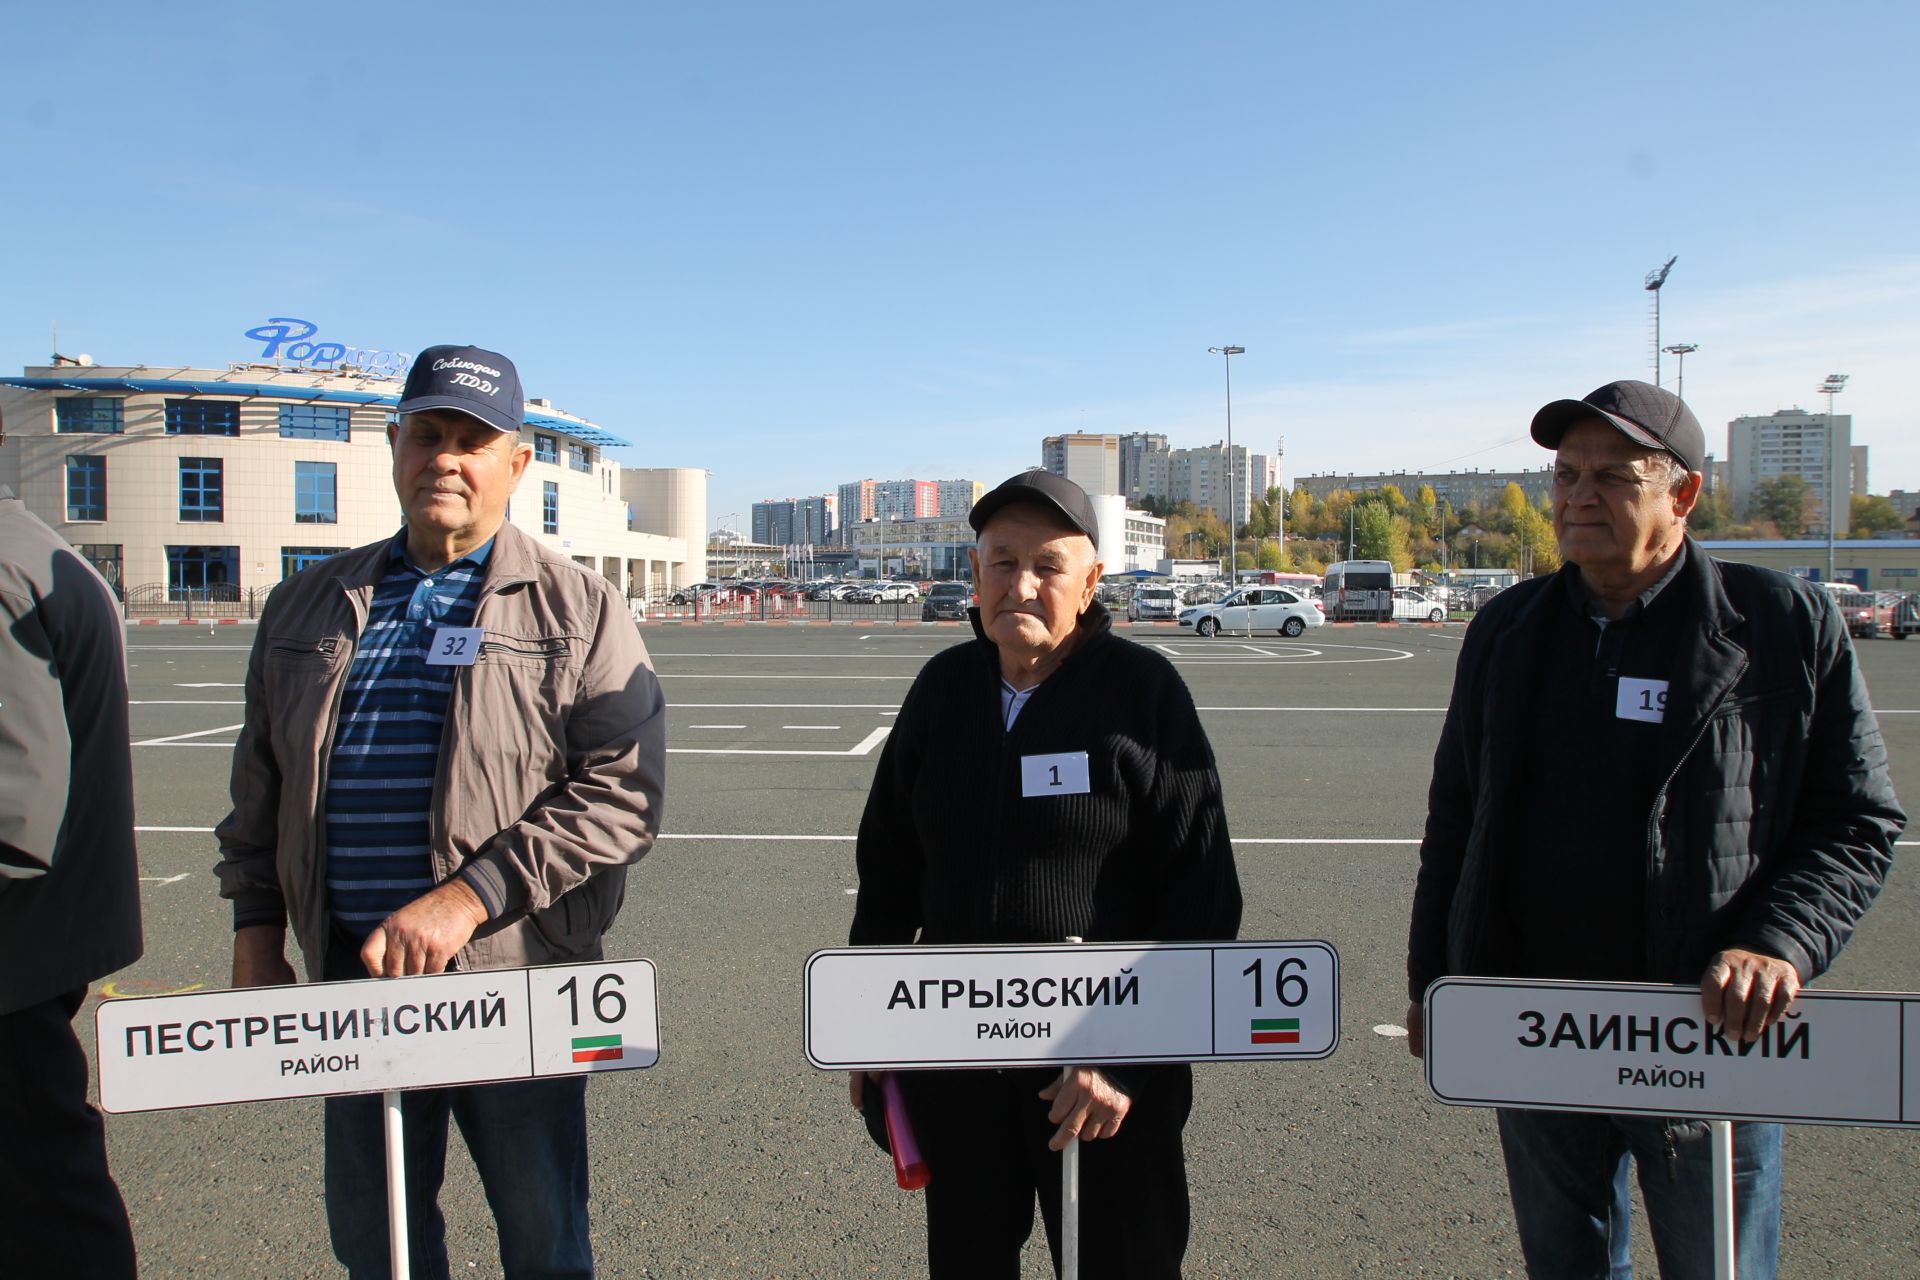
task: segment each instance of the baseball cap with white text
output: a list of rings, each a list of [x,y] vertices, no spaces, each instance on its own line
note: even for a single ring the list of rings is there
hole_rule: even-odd
[[[519,376],[512,362],[501,354],[472,346],[436,345],[419,352],[409,370],[397,411],[401,415],[435,409],[451,410],[471,415],[502,433],[518,435],[524,421],[524,403]]]

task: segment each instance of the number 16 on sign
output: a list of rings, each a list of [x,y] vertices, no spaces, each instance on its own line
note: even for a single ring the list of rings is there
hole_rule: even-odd
[[[1338,964],[1336,953],[1324,943],[1292,943],[1267,946],[1256,944],[1223,945],[1214,952],[1215,1053],[1224,1054],[1237,1050],[1245,1056],[1317,1057],[1332,1053],[1339,1039]]]
[[[650,1067],[659,1059],[659,1046],[654,968],[646,960],[544,967],[528,970],[531,1004],[530,1018],[534,1076],[546,1076]]]

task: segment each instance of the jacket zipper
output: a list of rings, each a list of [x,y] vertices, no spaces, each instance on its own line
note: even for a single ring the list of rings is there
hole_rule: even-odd
[[[477,652],[482,653],[492,652],[509,654],[517,656],[551,658],[564,657],[569,650],[565,641],[558,641],[530,646],[524,646],[498,640],[483,640]]]
[[[1650,889],[1656,885],[1655,862],[1661,826],[1669,789],[1703,739],[1719,709],[1723,705],[1737,681],[1737,676],[1735,681],[1730,681],[1702,716],[1698,729],[1670,772],[1657,790],[1648,817],[1645,850],[1645,871]],[[1655,920],[1646,920],[1647,930],[1646,959],[1652,962],[1652,939],[1658,935],[1660,926]],[[1657,908],[1651,899],[1648,904],[1649,913]]]
[[[337,647],[337,637],[326,637],[310,645],[282,642],[273,644],[270,648],[270,652],[292,655],[307,655],[317,653],[332,657]]]

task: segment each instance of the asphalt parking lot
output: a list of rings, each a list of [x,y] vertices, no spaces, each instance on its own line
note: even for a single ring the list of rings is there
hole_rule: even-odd
[[[604,1276],[911,1277],[920,1266],[920,1211],[846,1106],[844,1082],[811,1069],[801,1055],[800,975],[810,951],[844,942],[854,888],[852,837],[892,713],[923,660],[965,636],[954,626],[663,626],[644,629],[670,703],[667,833],[635,873],[608,954],[650,957],[660,968],[662,1060],[655,1070],[608,1075],[591,1086],[595,1249]],[[1161,625],[1131,632],[1166,649],[1190,685],[1218,754],[1246,900],[1245,938],[1327,938],[1342,960],[1342,1047],[1324,1063],[1203,1066],[1189,1138],[1194,1228],[1187,1269],[1191,1277],[1504,1276],[1521,1274],[1490,1113],[1437,1106],[1393,1027],[1404,1018],[1404,939],[1429,767],[1463,627],[1322,628],[1297,639],[1199,639]],[[211,873],[251,628],[141,627],[129,637],[147,953],[108,990],[135,995],[226,985],[231,927]],[[110,1148],[149,1276],[333,1276],[320,1198],[320,1104],[309,1100],[108,1117]],[[1782,1275],[1861,1278],[1920,1275],[1920,1136],[1900,1131],[1796,1127],[1787,1136]],[[1887,890],[1823,987],[1920,990],[1917,880],[1899,863]],[[1920,805],[1920,642],[1860,644],[1902,797]],[[468,1163],[456,1149],[443,1198],[456,1273],[498,1275],[489,1216]],[[1029,1250],[1026,1275],[1048,1275],[1043,1248]]]

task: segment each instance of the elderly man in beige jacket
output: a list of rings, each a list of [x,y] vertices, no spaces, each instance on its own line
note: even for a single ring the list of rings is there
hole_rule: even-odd
[[[293,982],[284,936],[290,923],[310,979],[333,980],[595,960],[624,895],[624,871],[653,845],[664,787],[664,701],[625,603],[600,575],[546,550],[504,519],[532,452],[520,439],[525,404],[512,362],[480,347],[436,346],[415,358],[389,435],[405,527],[391,540],[344,553],[291,577],[274,592],[262,616],[248,671],[246,723],[234,754],[231,813],[219,828],[222,894],[235,902],[235,986]],[[506,1275],[590,1276],[584,1077],[408,1092],[405,1101],[410,1242],[416,1269],[445,1275],[444,1225],[436,1205],[449,1118],[458,1123],[493,1208]],[[355,1278],[387,1275],[385,1173],[377,1097],[327,1100],[326,1202],[335,1253]]]

